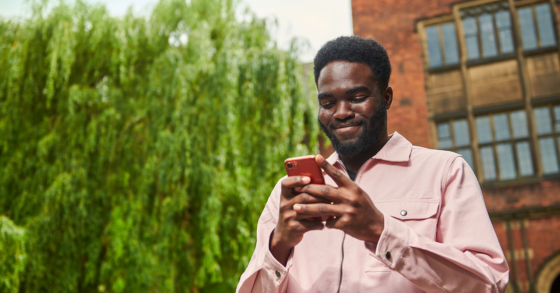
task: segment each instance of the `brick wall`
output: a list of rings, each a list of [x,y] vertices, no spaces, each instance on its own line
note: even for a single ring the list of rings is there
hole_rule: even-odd
[[[517,185],[498,188],[483,188],[483,192],[487,208],[491,212],[533,207],[560,205],[560,181],[543,181],[537,183],[521,185]]]
[[[351,0],[354,34],[359,36],[374,38],[384,45],[388,52],[393,69],[390,85],[394,91],[394,102],[388,114],[389,132],[398,131],[416,145],[431,147],[422,53],[419,37],[415,31],[417,20],[451,13],[452,3],[465,2],[454,0],[413,1],[407,0]],[[560,181],[544,181],[501,187],[484,187],[483,191],[487,207],[490,212],[517,211],[530,208],[556,205],[560,205]],[[560,215],[523,219],[526,227],[529,261],[533,274],[533,279],[546,260],[560,250]],[[528,274],[519,220],[515,220],[511,222],[514,249],[519,285],[522,292],[528,292]],[[503,220],[494,220],[494,227],[511,267],[510,253],[507,231]]]
[[[391,108],[388,113],[388,123],[389,133],[396,131],[402,134],[414,144],[426,147],[431,147],[429,132],[428,115],[421,46],[415,30],[416,26],[416,20],[451,13],[451,4],[460,1],[444,0],[435,1],[385,0],[352,0],[352,10],[354,34],[363,37],[370,37],[375,39],[385,46],[388,52],[393,69],[390,85],[394,91],[394,100]]]
[[[543,265],[555,252],[560,251],[560,233],[556,233],[560,230],[560,217],[558,216],[531,219],[523,219],[527,237],[527,254],[532,273],[531,277],[534,281],[540,269]],[[520,227],[519,220],[511,221],[514,255],[518,281],[519,286],[522,292],[529,292],[529,278],[526,259],[524,250],[522,234]],[[505,222],[499,222],[494,224],[495,230],[509,264],[511,273],[510,280],[514,280],[513,271],[513,267]]]

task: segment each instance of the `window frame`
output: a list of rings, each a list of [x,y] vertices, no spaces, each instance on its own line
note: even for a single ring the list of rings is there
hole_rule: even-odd
[[[460,21],[463,26],[463,20],[467,18],[473,18],[477,27],[477,43],[479,55],[478,58],[474,58],[472,59],[468,58],[468,49],[466,45],[466,40],[464,30],[464,28],[462,29],[463,33],[460,37],[464,39],[467,58],[467,64],[475,64],[487,61],[512,57],[516,55],[517,41],[515,37],[515,32],[513,15],[511,13],[508,1],[494,1],[485,4],[463,8],[460,11]],[[497,55],[487,56],[486,57],[483,49],[483,44],[481,30],[480,17],[485,14],[489,14],[492,18],[493,31],[494,35],[494,39],[497,51]],[[512,43],[513,50],[509,52],[503,52],[502,43],[498,26],[496,14],[502,11],[507,12],[510,24],[509,26],[510,36]]]
[[[529,3],[520,3],[515,6],[516,17],[519,19],[518,10],[524,8],[531,7],[531,12],[533,24],[535,31],[535,35],[537,42],[537,48],[525,49],[523,43],[523,37],[520,25],[518,20],[519,27],[515,28],[519,31],[519,44],[515,46],[521,49],[524,54],[530,54],[534,52],[538,52],[552,50],[556,51],[557,47],[559,46],[558,39],[558,30],[555,16],[554,15],[556,8],[551,6],[549,1],[532,1]],[[541,40],[541,35],[537,19],[536,6],[540,5],[542,4],[546,4],[549,6],[550,18],[552,23],[552,27],[555,44],[550,46],[543,47]]]
[[[479,54],[477,58],[469,59],[463,21],[467,16],[463,11],[494,4],[506,3],[502,0],[483,0],[479,1],[470,1],[454,4],[452,13],[418,20],[416,26],[422,48],[424,71],[427,83],[433,75],[459,70],[464,87],[462,93],[467,101],[466,107],[447,112],[437,112],[428,104],[428,117],[430,124],[430,140],[433,146],[439,146],[439,137],[438,124],[445,122],[449,128],[450,142],[441,141],[452,147],[440,149],[457,152],[458,149],[470,149],[472,157],[472,166],[483,188],[498,188],[520,184],[536,183],[545,180],[559,180],[560,174],[551,166],[545,166],[541,155],[539,139],[552,136],[560,169],[560,143],[558,135],[537,135],[536,120],[533,109],[542,106],[548,105],[554,130],[555,124],[554,109],[549,104],[560,105],[560,95],[543,98],[536,98],[527,93],[528,88],[521,88],[525,96],[520,100],[473,108],[469,91],[471,87],[468,74],[471,67],[509,60],[515,60],[521,64],[525,64],[526,57],[560,51],[560,15],[551,2],[542,0],[525,0],[511,1],[504,10],[500,7],[492,13],[494,41],[500,54],[485,58],[481,42],[480,22],[478,17],[472,17],[477,33],[472,35],[470,42],[472,47],[476,44]],[[445,51],[441,37],[442,25],[448,22],[455,22],[456,40],[459,44],[459,64],[451,66],[444,65],[437,67],[429,67],[427,39],[425,28],[434,25],[438,25],[439,48],[443,55]],[[481,148],[486,144],[478,144],[476,117],[490,115],[492,122],[490,130],[493,139],[491,148],[496,179],[484,179]],[[531,15],[535,31],[538,35],[538,48],[526,51],[523,46],[517,8],[531,6]],[[467,119],[471,141],[469,146],[456,147],[454,120]],[[511,137],[498,142],[494,140],[495,135],[493,115],[503,113],[507,113],[507,121]],[[550,37],[549,21],[535,18],[538,6],[540,14],[547,11],[538,5],[548,4],[556,44],[545,47],[541,45],[541,30],[546,37]],[[521,138],[514,138],[512,123],[519,127],[518,118],[510,113],[523,109],[529,134]],[[515,179],[501,179],[500,165],[507,175],[514,176],[510,168],[515,167]],[[522,83],[527,81],[527,69],[521,66],[519,74]],[[501,142],[509,144],[508,148],[500,146],[500,155],[505,162],[499,165],[498,146]],[[513,44],[513,50],[503,54],[503,40],[507,44],[506,49],[510,50],[509,43]],[[509,18],[509,23],[500,15],[498,11],[505,11]],[[545,141],[545,154],[552,153],[546,148],[551,145],[550,141]],[[510,156],[513,156],[514,163],[509,165]],[[543,29],[539,29],[539,23],[544,24]],[[479,9],[480,14],[485,13],[484,9]],[[545,42],[551,43],[550,38],[546,38]],[[544,173],[545,168],[549,171],[555,173]],[[499,31],[497,23],[502,24]],[[560,130],[554,133],[560,135]],[[504,34],[508,30],[509,35]],[[486,166],[488,172],[490,166]]]
[[[557,164],[559,171],[554,173],[544,173],[544,165],[542,172],[543,177],[547,178],[552,177],[558,177],[560,174],[560,129],[556,129],[555,122],[555,118],[554,107],[560,107],[560,102],[552,102],[550,103],[545,103],[533,106],[532,108],[534,116],[534,110],[540,108],[547,107],[551,120],[551,125],[552,129],[551,133],[545,134],[539,134],[536,123],[536,118],[535,121],[535,131],[536,139],[535,146],[538,150],[539,154],[538,159],[542,161],[542,155],[540,141],[543,138],[553,138],[556,154]]]
[[[476,129],[476,135],[477,147],[480,154],[480,149],[490,146],[492,147],[494,158],[494,165],[496,172],[496,179],[486,179],[484,171],[480,175],[484,182],[505,182],[521,180],[538,176],[538,168],[535,156],[534,146],[535,147],[531,141],[530,118],[527,114],[525,108],[516,107],[511,109],[481,113],[474,116],[475,126],[476,128],[476,118],[487,116],[490,121],[490,128],[492,139],[490,142],[479,143],[478,129]],[[503,179],[499,166],[499,158],[497,146],[505,143],[511,145],[515,168],[515,178]],[[518,158],[517,143],[521,142],[528,142],[530,148],[531,162],[531,166],[533,171],[531,175],[522,175]],[[527,131],[527,136],[519,138],[514,138],[514,129],[511,114],[512,112],[523,111],[525,115]],[[508,130],[510,133],[510,138],[497,141],[494,117],[501,114],[506,114],[507,120]],[[483,166],[482,161],[482,156],[477,163]]]
[[[450,151],[460,154],[457,150],[469,149],[471,153],[471,161],[469,165],[472,170],[476,170],[476,167],[478,163],[475,157],[474,150],[472,146],[473,136],[473,131],[468,118],[465,114],[465,116],[458,116],[447,118],[441,118],[434,121],[436,129],[436,138],[439,150],[443,150]],[[465,120],[468,128],[469,142],[467,145],[457,146],[455,139],[455,129],[453,121]],[[452,145],[450,148],[440,148],[439,143],[439,136],[438,125],[443,123],[447,123],[449,127],[449,133]],[[467,163],[469,163],[466,159]]]
[[[460,66],[461,62],[461,56],[460,43],[458,39],[459,31],[458,31],[456,22],[453,19],[445,21],[440,21],[435,23],[425,24],[422,28],[424,36],[426,58],[425,59],[428,70],[436,70],[447,69]],[[458,58],[456,63],[448,64],[447,59],[447,54],[445,50],[445,43],[443,31],[442,26],[449,23],[453,24],[454,28],[455,36],[455,44]],[[428,37],[426,31],[429,27],[433,27],[437,27],[438,32],[438,36],[439,46],[441,54],[442,64],[438,66],[430,66],[430,52],[428,44]]]

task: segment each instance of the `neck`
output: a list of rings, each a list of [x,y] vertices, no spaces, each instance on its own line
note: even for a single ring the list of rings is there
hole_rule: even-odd
[[[358,154],[355,156],[349,157],[339,156],[345,167],[352,172],[357,173],[363,164],[368,160],[377,154],[389,140],[389,135],[388,137],[386,130],[381,138],[369,151]]]

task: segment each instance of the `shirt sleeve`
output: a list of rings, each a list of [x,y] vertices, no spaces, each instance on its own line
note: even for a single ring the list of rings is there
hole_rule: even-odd
[[[426,292],[504,292],[509,278],[507,263],[497,238],[485,206],[481,190],[475,175],[466,162],[459,156],[451,161],[448,172],[442,183],[442,202],[435,241],[419,234],[397,219],[384,214],[384,230],[377,245],[365,245],[373,251],[378,259]]]
[[[272,192],[260,217],[257,228],[257,243],[248,267],[242,275],[238,284],[236,292],[241,293],[270,293],[281,293],[286,292],[288,281],[288,274],[292,261],[292,254],[289,256],[286,267],[277,261],[270,251],[269,246],[270,237],[277,224],[280,198],[280,180]]]

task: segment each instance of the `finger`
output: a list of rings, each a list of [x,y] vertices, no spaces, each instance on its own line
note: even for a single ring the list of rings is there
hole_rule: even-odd
[[[334,218],[334,216],[330,215],[326,215],[320,216],[308,214],[300,214],[298,213],[296,217],[294,219],[298,220],[299,221],[321,221],[325,221],[328,219]]]
[[[320,230],[324,229],[325,226],[323,222],[319,221],[311,221],[303,219],[302,220],[298,220],[305,230],[305,232],[315,230]]]
[[[311,195],[307,193],[299,193],[290,200],[291,205],[298,204],[303,204],[322,203],[326,203],[330,204],[332,202],[331,201],[324,198]]]
[[[349,178],[344,175],[342,171],[336,168],[329,163],[324,159],[324,157],[319,154],[315,156],[316,163],[335,181],[339,187],[346,186],[353,184],[353,181]]]
[[[306,192],[303,190],[306,186],[311,185],[316,185],[314,184],[307,184],[309,185],[299,186],[294,188],[294,191],[297,192]],[[328,184],[316,184],[319,186],[325,186],[325,185],[336,189],[338,187]]]
[[[282,185],[283,187],[292,188],[302,186],[310,183],[310,177],[306,176],[291,176],[286,178],[282,181]]]
[[[329,219],[325,222],[325,226],[330,229],[334,229],[333,228],[337,229],[341,229],[342,227],[340,219],[342,219],[339,217],[334,217]]]
[[[293,189],[296,187],[300,187],[310,183],[310,178],[306,176],[291,176],[293,177],[288,177],[283,180],[282,179],[281,186],[282,193],[285,197],[286,196],[296,195],[295,194]]]
[[[307,217],[333,216],[338,216],[342,215],[342,211],[340,211],[340,207],[337,205],[326,203],[317,203],[313,204],[295,204],[293,207],[294,211],[296,211],[298,215],[295,217],[298,218],[301,214]]]
[[[311,195],[311,196],[324,198],[332,202],[338,203],[342,201],[338,188],[328,185],[324,185],[311,184],[298,188],[303,193],[307,193]]]

